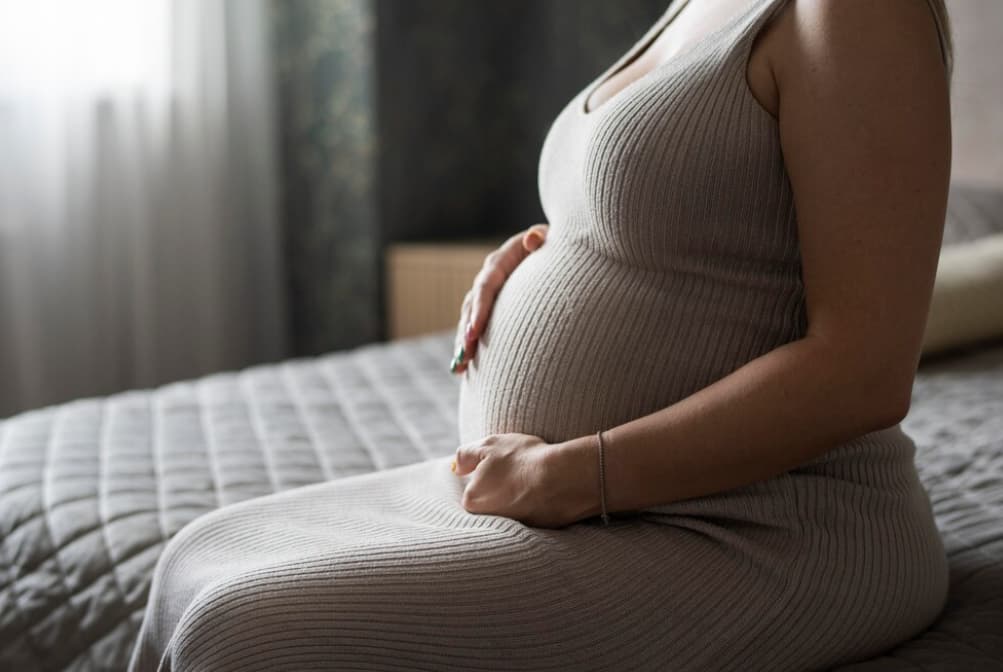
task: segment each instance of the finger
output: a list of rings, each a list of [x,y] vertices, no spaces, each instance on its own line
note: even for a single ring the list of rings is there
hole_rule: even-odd
[[[487,512],[484,503],[483,498],[480,494],[478,484],[472,480],[465,487],[461,495],[461,505],[467,512],[476,514]]]
[[[466,341],[464,332],[468,323],[473,301],[473,287],[465,293],[462,301],[460,311],[460,316],[457,325],[456,333],[454,341],[454,352],[458,350]]]
[[[469,321],[469,317],[473,301],[473,289],[470,289],[465,295],[461,305],[461,314],[457,326],[457,330],[454,340],[453,357],[450,362],[450,373],[461,373],[465,367],[465,362],[469,360],[466,354],[467,340],[465,336],[466,326]]]
[[[468,342],[480,336],[482,329],[486,323],[487,311],[493,299],[507,278],[506,267],[501,260],[502,256],[491,256],[497,254],[497,250],[487,259],[475,278],[473,287],[474,293],[470,316],[469,331],[467,332]]]
[[[529,253],[522,244],[522,238],[525,232],[520,232],[511,236],[496,249],[487,255],[474,283],[476,289],[471,323],[470,340],[479,337],[487,319],[493,299],[510,274]]]
[[[455,462],[454,472],[459,476],[463,476],[469,474],[474,471],[482,460],[486,456],[485,447],[480,441],[472,443],[464,444],[457,448]]]
[[[461,327],[462,345],[457,350],[451,370],[455,372],[462,372],[476,354],[479,339],[490,317],[495,298],[507,279],[515,269],[530,252],[523,243],[524,231],[511,236],[497,249],[487,255],[482,266],[475,279],[472,305],[466,318],[466,324]],[[538,224],[531,228],[538,232],[542,226],[544,230],[549,226],[545,224]]]
[[[457,372],[462,373],[470,364],[476,355],[477,353],[478,343],[477,339],[474,339],[463,346],[462,357],[457,366]]]
[[[545,241],[549,228],[549,224],[536,224],[531,227],[523,234],[522,241],[523,247],[529,252],[536,251]]]
[[[475,294],[482,292],[480,274],[478,274],[473,287],[468,291],[457,332],[457,343],[454,349],[453,371],[462,372],[473,357],[477,339],[477,335],[474,329],[473,322]]]
[[[498,290],[493,285],[493,280],[478,284],[470,314],[470,319],[466,344],[471,347],[482,334]]]
[[[479,272],[474,284],[474,296],[469,318],[469,325],[465,333],[465,347],[466,355],[464,359],[468,361],[472,358],[476,351],[477,341],[480,337],[487,322],[496,296],[506,278],[501,266],[496,263],[490,266],[486,266]]]

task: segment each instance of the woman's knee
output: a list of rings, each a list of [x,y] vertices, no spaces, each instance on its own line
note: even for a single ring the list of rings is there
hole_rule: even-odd
[[[178,603],[191,595],[193,590],[199,589],[198,582],[211,573],[216,564],[213,562],[214,548],[230,526],[230,517],[224,510],[216,510],[191,521],[169,540],[160,555],[153,572],[151,596],[152,601]]]
[[[275,609],[275,597],[282,588],[276,585],[274,578],[255,573],[233,575],[213,581],[201,588],[188,603],[181,615],[171,636],[170,655],[176,669],[241,669],[243,662],[249,660],[257,646],[274,637],[277,629],[283,629],[281,622],[287,615]]]

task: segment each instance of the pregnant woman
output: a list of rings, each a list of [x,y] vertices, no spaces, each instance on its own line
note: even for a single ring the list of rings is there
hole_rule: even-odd
[[[915,446],[898,425],[907,412],[941,241],[950,171],[949,32],[940,0],[674,0],[640,40],[565,106],[549,129],[540,156],[539,189],[548,222],[491,254],[464,308],[453,371],[461,378],[457,455],[276,494],[221,509],[182,529],[160,558],[132,664],[133,670],[817,670],[874,657],[924,630],[937,617],[947,597],[947,560],[913,461]]]

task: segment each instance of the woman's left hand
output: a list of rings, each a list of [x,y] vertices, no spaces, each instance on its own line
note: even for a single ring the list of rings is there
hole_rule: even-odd
[[[471,475],[462,496],[462,506],[471,513],[499,515],[515,519],[534,527],[560,528],[590,516],[598,502],[598,469],[580,442],[548,444],[541,437],[520,433],[490,434],[458,448],[454,471],[460,476]]]

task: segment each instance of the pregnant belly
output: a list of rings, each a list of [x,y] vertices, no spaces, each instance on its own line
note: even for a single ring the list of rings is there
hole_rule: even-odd
[[[761,314],[764,302],[733,294],[755,292],[729,287],[729,301],[713,300],[716,278],[689,274],[684,276],[635,268],[579,245],[554,238],[524,260],[511,275],[499,293],[476,354],[461,380],[458,423],[461,443],[492,433],[523,432],[556,442],[608,428],[663,408],[720,378],[755,355],[750,344],[768,344],[781,339],[776,320],[752,312],[757,307]]]

